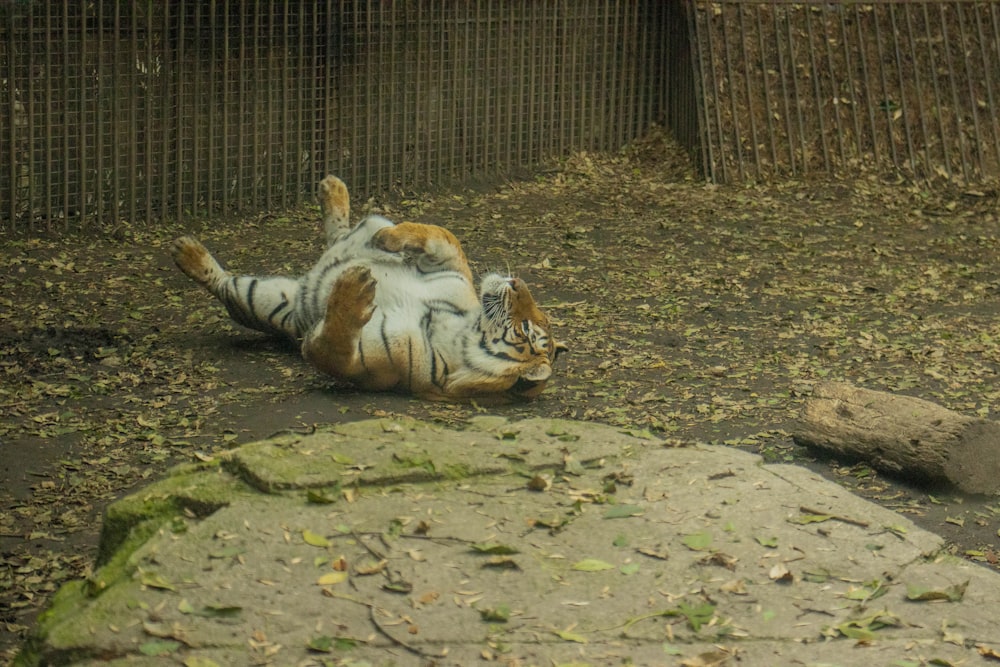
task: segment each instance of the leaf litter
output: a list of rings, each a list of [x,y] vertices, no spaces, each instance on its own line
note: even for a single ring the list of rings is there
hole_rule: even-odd
[[[956,184],[936,189],[864,174],[855,179],[720,187],[697,180],[682,150],[657,130],[617,154],[575,154],[528,179],[481,190],[457,188],[444,195],[392,196],[356,207],[400,219],[444,224],[461,238],[477,272],[511,267],[532,286],[571,351],[541,401],[498,408],[506,417],[551,416],[606,423],[631,433],[650,433],[676,443],[698,440],[744,448],[772,461],[798,462],[946,537],[955,554],[994,568],[1000,560],[995,540],[1000,523],[996,500],[960,498],[946,490],[923,490],[877,474],[867,466],[818,460],[792,443],[788,432],[814,382],[835,377],[876,389],[917,395],[968,415],[991,417],[1000,394],[1000,272],[995,261],[1000,244],[1000,188],[984,184],[973,197]],[[211,460],[220,451],[285,430],[305,432],[330,421],[406,414],[458,426],[483,410],[477,405],[425,404],[402,397],[366,394],[315,376],[290,346],[241,329],[171,265],[166,246],[180,233],[195,232],[236,271],[300,273],[320,251],[316,206],[305,206],[280,217],[261,215],[153,228],[123,221],[112,228],[3,238],[0,268],[16,288],[0,295],[0,503],[0,657],[8,657],[60,583],[86,574],[93,565],[99,516],[107,503],[153,479],[174,462]],[[581,462],[568,459],[555,475],[535,475],[528,487],[544,492],[580,471]],[[351,494],[335,489],[309,492],[308,503],[335,503]],[[533,525],[558,533],[574,516],[536,518]],[[802,523],[850,519],[803,511]],[[611,507],[609,519],[637,516],[639,509]],[[510,426],[499,437],[516,444],[517,428]],[[413,459],[398,464],[428,468],[433,461]],[[645,556],[667,558],[666,549],[645,550]],[[572,442],[573,433],[552,434]]]

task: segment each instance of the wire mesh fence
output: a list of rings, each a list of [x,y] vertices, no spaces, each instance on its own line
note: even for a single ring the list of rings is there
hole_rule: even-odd
[[[718,181],[759,180],[870,169],[900,173],[922,180],[945,179],[967,183],[1000,177],[1000,5],[994,0],[769,0],[724,0],[694,3],[693,32],[701,96],[702,160],[708,177]]]
[[[340,174],[359,197],[393,188],[421,187],[478,172],[496,173],[574,150],[600,150],[619,146],[645,129],[663,106],[661,25],[669,11],[657,0],[472,0],[460,3],[414,0],[404,2],[292,0],[10,0],[0,4],[0,229],[84,227],[97,221],[144,220],[287,206],[308,197],[324,173]]]
[[[347,0],[335,3],[319,0],[0,0],[0,230],[66,228],[285,207],[310,197],[315,183],[328,172],[345,178],[358,198],[392,189],[417,189],[477,174],[492,176],[576,150],[614,150],[660,121],[692,152],[707,178],[717,183],[875,170],[970,183],[1000,177],[1000,0],[468,0],[464,2]]]

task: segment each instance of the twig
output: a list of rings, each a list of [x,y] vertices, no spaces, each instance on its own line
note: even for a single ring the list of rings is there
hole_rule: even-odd
[[[390,633],[380,625],[375,616],[375,605],[369,605],[369,617],[371,622],[383,636],[396,645],[415,655],[425,658],[436,658],[441,656],[428,653],[397,638]]]
[[[803,506],[800,506],[800,512],[806,514],[810,514],[822,516],[827,516],[831,519],[858,526],[863,527],[868,527],[871,525],[867,522],[862,520],[832,514],[829,512],[815,509]]]

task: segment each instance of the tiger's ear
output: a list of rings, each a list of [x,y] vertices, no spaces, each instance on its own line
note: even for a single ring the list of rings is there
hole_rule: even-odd
[[[560,342],[556,342],[554,348],[553,361],[557,360],[562,353],[569,352],[569,347],[565,344]]]

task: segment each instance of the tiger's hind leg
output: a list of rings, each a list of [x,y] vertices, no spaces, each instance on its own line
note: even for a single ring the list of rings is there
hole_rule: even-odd
[[[439,226],[408,222],[405,222],[378,230],[373,239],[373,245],[388,252],[405,254],[413,258],[420,270],[425,273],[447,270],[461,272],[472,285],[473,279],[467,259],[459,241],[451,232]]]
[[[188,235],[174,240],[171,251],[175,263],[185,274],[208,291],[223,303],[232,319],[244,326],[265,333],[285,336],[297,341],[301,336],[295,316],[295,305],[299,292],[299,284],[297,280],[284,277],[268,277],[238,276],[226,271],[200,242]]]
[[[317,199],[321,209],[323,229],[327,243],[327,247],[331,246],[345,233],[349,230],[350,205],[348,189],[341,179],[328,174],[319,184],[317,190]]]

